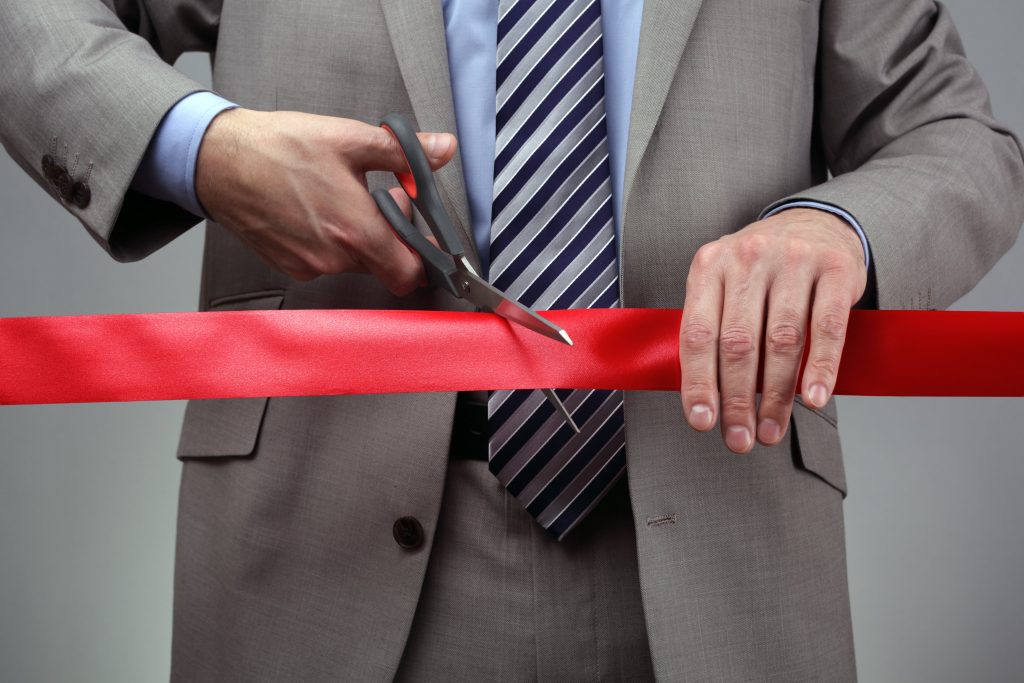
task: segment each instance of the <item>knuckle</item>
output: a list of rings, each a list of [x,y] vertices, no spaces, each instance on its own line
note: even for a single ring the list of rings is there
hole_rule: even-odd
[[[394,138],[382,128],[377,126],[363,125],[365,126],[359,126],[354,136],[355,142],[362,147],[382,152],[387,150],[394,144]]]
[[[804,339],[803,327],[790,319],[781,320],[770,325],[766,332],[766,349],[769,353],[788,356],[796,355],[802,350]]]
[[[735,361],[746,360],[754,354],[757,344],[755,336],[749,328],[738,326],[731,326],[723,331],[720,342],[720,351],[723,358],[728,361]]]
[[[786,264],[792,267],[801,265],[805,263],[810,255],[810,248],[803,240],[789,239],[785,247],[784,256]]]
[[[683,393],[688,400],[705,399],[714,396],[716,389],[715,384],[708,377],[698,375],[684,377],[683,388]]]
[[[363,150],[372,143],[373,133],[362,126],[342,125],[336,132],[334,139],[334,144],[337,150],[343,157],[347,157]]]
[[[737,241],[735,252],[738,259],[743,265],[750,266],[762,257],[768,247],[767,238],[763,235],[754,233],[745,235]]]
[[[830,356],[821,354],[817,354],[808,358],[805,374],[807,374],[809,370],[812,375],[828,381],[832,379],[836,370],[836,361]]]
[[[344,158],[353,157],[359,159],[366,159],[370,157],[389,157],[395,153],[397,144],[393,136],[382,128],[366,124],[347,128],[344,135],[340,136],[338,140],[339,150]]]
[[[815,333],[821,338],[830,342],[841,342],[844,340],[847,323],[847,316],[834,311],[829,311],[822,314],[817,320],[815,324]]]
[[[684,315],[685,320],[681,332],[681,342],[684,350],[693,353],[700,353],[709,350],[716,342],[716,333],[712,326],[706,321],[699,318],[689,318]]]
[[[762,391],[761,412],[769,412],[773,414],[781,413],[787,409],[788,405],[792,403],[795,397],[795,391],[786,392],[778,389],[767,388]]]
[[[381,128],[376,128],[373,130],[378,131],[375,135],[375,142],[373,148],[377,152],[384,157],[393,158],[397,161],[404,160],[404,154],[401,149],[396,138],[391,134]]]
[[[706,243],[699,248],[695,254],[692,267],[700,271],[706,270],[713,266],[720,258],[722,247],[719,241]]]
[[[754,396],[746,394],[734,394],[722,398],[722,408],[723,414],[731,416],[745,416],[752,412],[754,407]]]

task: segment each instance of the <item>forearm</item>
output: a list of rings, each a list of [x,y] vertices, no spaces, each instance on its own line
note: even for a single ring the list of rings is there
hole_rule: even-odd
[[[946,10],[927,0],[846,2],[823,0],[819,61],[821,65],[820,140],[833,180],[778,201],[811,200],[840,206],[857,219],[870,241],[879,308],[945,308],[970,289],[1013,243],[1024,219],[1024,161],[1019,141],[993,118],[984,84],[964,56],[957,33]]]
[[[98,0],[2,0],[0,6],[0,98],[5,108],[0,128],[0,139],[15,161],[86,226],[94,238],[118,260],[139,259],[187,229],[196,219],[177,207],[130,191],[128,186],[158,124],[175,102],[202,87],[168,65],[146,40],[128,30],[118,15]],[[88,203],[67,194],[44,173],[43,160],[49,154],[71,179],[88,186]],[[133,230],[133,225],[144,225],[146,230]]]
[[[1015,140],[969,120],[949,120],[928,126],[902,137],[859,168],[791,197],[834,203],[851,212],[865,228],[873,254],[878,308],[887,309],[944,309],[968,292],[1014,243],[1024,217],[1024,172]]]

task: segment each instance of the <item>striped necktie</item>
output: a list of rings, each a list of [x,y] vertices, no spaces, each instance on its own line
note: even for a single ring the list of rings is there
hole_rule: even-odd
[[[604,101],[604,77],[600,0],[500,0],[497,33],[496,138],[489,277],[496,286],[523,303],[539,309],[608,308],[619,305],[617,262]],[[493,391],[488,400],[490,469],[542,526],[561,539],[592,510],[626,470],[622,392],[559,389],[558,394],[582,430],[576,435],[538,391]]]

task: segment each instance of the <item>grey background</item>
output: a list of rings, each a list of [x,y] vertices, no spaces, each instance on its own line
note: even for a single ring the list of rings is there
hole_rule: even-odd
[[[1024,486],[1024,400],[1001,400],[841,398],[840,413],[850,492],[846,505],[851,597],[860,677],[865,681],[1024,681],[1024,585],[1024,502],[1017,497]],[[184,403],[0,407],[0,681],[142,681],[166,679],[169,668],[174,532],[180,466],[173,456]],[[74,221],[4,155],[0,160],[0,304],[1,316],[194,310],[198,295],[201,230],[196,229],[141,263],[120,266],[109,259]],[[997,114],[1015,130],[1024,133],[1024,5],[1018,0],[949,0],[970,57],[989,84]],[[1023,239],[956,309],[1024,310],[1024,243]],[[209,82],[206,57],[186,54],[177,66],[195,78]]]

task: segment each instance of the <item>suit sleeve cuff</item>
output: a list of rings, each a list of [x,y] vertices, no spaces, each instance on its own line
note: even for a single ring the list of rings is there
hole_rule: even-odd
[[[195,187],[195,170],[201,142],[208,127],[215,117],[222,112],[238,106],[213,93],[204,91],[191,94],[181,99],[167,112],[153,136],[131,183],[131,188],[148,196],[173,203],[197,216],[207,218],[206,213],[198,199]]]
[[[769,208],[761,215],[760,219],[768,218],[788,209],[799,208],[810,208],[828,212],[846,221],[856,232],[861,242],[863,248],[866,268],[870,269],[871,262],[869,245],[865,232],[855,217],[843,209],[834,205],[810,200],[792,200]]]

